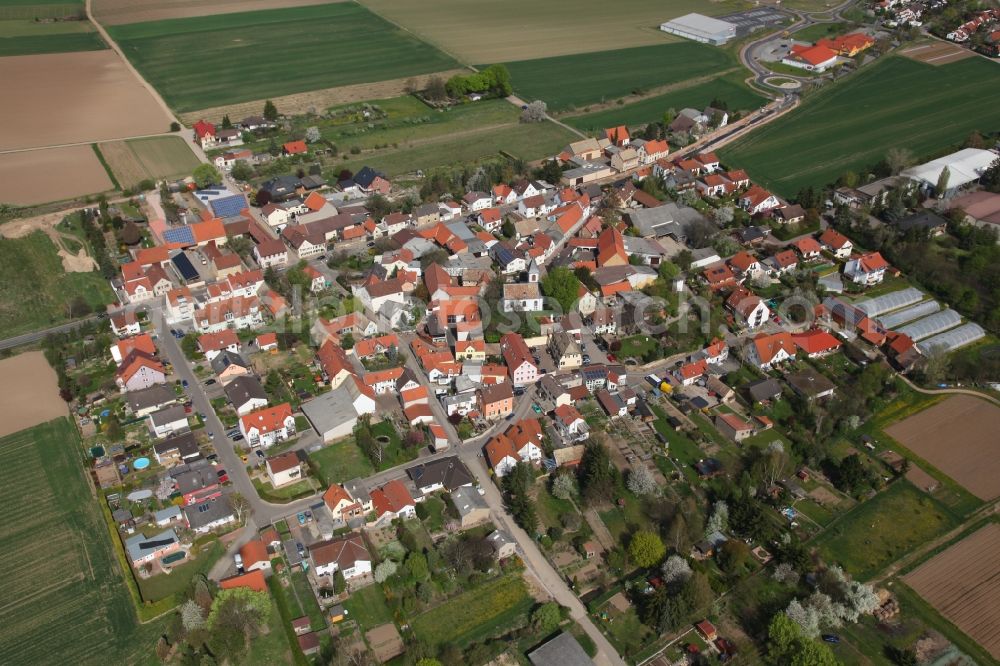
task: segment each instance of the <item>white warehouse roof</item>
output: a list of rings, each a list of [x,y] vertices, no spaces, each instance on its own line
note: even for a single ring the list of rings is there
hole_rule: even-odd
[[[715,44],[722,44],[736,36],[736,25],[731,23],[696,13],[691,13],[661,24],[660,29],[665,32],[689,38],[697,41]]]
[[[931,187],[936,187],[938,180],[943,169],[947,166],[950,173],[948,184],[948,189],[953,189],[978,180],[982,174],[998,157],[997,153],[987,150],[968,148],[902,171],[902,175]]]

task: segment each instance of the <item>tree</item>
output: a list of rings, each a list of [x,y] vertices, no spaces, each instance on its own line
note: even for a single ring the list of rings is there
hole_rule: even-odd
[[[228,114],[223,116],[221,123],[221,129],[232,129],[233,125]]]
[[[233,511],[238,523],[243,524],[244,520],[252,511],[252,507],[248,499],[242,494],[238,492],[234,492],[229,495],[228,501],[230,506]]]
[[[837,666],[838,662],[829,647],[805,636],[799,626],[786,613],[779,613],[772,620],[768,629],[767,654],[769,663],[778,666]]]
[[[705,528],[705,536],[707,537],[716,532],[723,533],[728,529],[729,511],[727,503],[723,500],[717,500],[713,506],[713,511],[709,520]]]
[[[665,585],[679,584],[687,581],[692,576],[692,570],[687,559],[679,555],[675,554],[667,558],[661,568],[661,578]]]
[[[263,116],[266,120],[270,122],[274,122],[278,119],[279,115],[278,111],[274,103],[270,100],[266,100],[264,105],[263,112]]]
[[[751,559],[751,555],[749,547],[746,543],[738,539],[730,539],[721,546],[717,555],[717,560],[720,567],[726,574],[735,575],[741,573],[745,568]]]
[[[544,121],[547,116],[547,106],[545,102],[540,100],[535,100],[527,105],[527,106],[522,112],[520,120],[525,123],[535,123]]]
[[[948,188],[950,177],[950,170],[948,166],[945,166],[940,173],[935,188],[935,195],[939,198],[943,197]]]
[[[410,576],[417,581],[425,581],[429,579],[430,573],[426,557],[422,552],[412,552],[407,556],[405,564]]]
[[[562,619],[562,612],[559,604],[555,602],[547,602],[534,610],[531,615],[531,622],[540,635],[547,635],[557,628]]]
[[[597,502],[606,501],[612,497],[618,481],[617,472],[603,443],[599,438],[593,437],[586,444],[580,465],[580,483],[583,496],[589,502]]]
[[[904,148],[891,148],[886,151],[885,160],[891,175],[895,175],[913,164],[914,160],[912,152]]]
[[[432,658],[425,658],[427,657],[419,659],[416,663],[416,666],[443,666],[442,662],[436,659]]]
[[[216,167],[211,164],[203,163],[195,168],[192,175],[196,185],[200,188],[208,187],[221,181],[221,175]]]
[[[444,79],[441,77],[436,75],[430,77],[427,81],[426,87],[424,91],[424,96],[431,101],[440,101],[445,99],[448,95]]]
[[[572,500],[579,496],[579,488],[576,480],[570,473],[563,473],[555,476],[552,482],[552,495],[558,499],[567,500]]]
[[[237,160],[230,172],[231,176],[238,181],[249,181],[254,175],[254,169],[244,160]]]
[[[349,350],[353,348],[355,344],[354,335],[350,333],[346,333],[341,339],[341,348],[345,350]]]
[[[346,588],[346,580],[342,572],[338,569],[335,573],[333,583],[333,588],[335,593],[339,594],[343,593]]]
[[[121,241],[127,245],[136,245],[142,238],[141,232],[133,220],[129,220],[122,229],[121,234]]]
[[[315,143],[321,140],[321,134],[319,128],[315,126],[311,126],[306,129],[305,136],[305,140],[309,143]]]
[[[391,560],[385,560],[376,567],[374,574],[375,581],[379,583],[383,583],[394,575],[397,570],[397,564]]]
[[[631,559],[638,567],[647,568],[654,566],[662,560],[666,553],[666,548],[659,536],[655,532],[645,531],[638,531],[633,536],[629,544],[628,552]]]
[[[627,479],[627,486],[630,491],[637,496],[653,495],[659,492],[659,488],[652,473],[646,465],[639,465],[632,468]]]
[[[181,125],[177,122],[175,121],[170,123],[170,132],[179,132],[181,129]]]
[[[558,266],[549,271],[542,281],[542,291],[550,300],[558,303],[563,313],[568,313],[572,311],[574,305],[577,301],[580,284],[575,275],[570,269],[564,266]]]
[[[794,568],[791,563],[785,562],[781,562],[775,569],[773,573],[773,578],[777,581],[794,585],[797,583],[800,577],[798,573]]]
[[[203,608],[191,598],[183,603],[180,609],[180,614],[183,627],[189,632],[204,627],[205,623],[205,618]]]
[[[243,587],[220,590],[214,599],[207,621],[208,627],[214,630],[221,629],[242,633],[249,638],[253,636],[259,628],[267,624],[271,613],[271,597],[265,592],[259,592]]]
[[[514,238],[516,232],[516,228],[513,222],[509,219],[505,219],[501,226],[501,233],[504,238],[510,239]]]

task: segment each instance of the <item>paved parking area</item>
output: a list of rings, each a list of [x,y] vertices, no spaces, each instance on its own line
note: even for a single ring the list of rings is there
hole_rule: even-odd
[[[774,26],[787,20],[791,17],[781,10],[774,8],[760,7],[715,18],[737,25],[737,36],[745,36],[758,29]]]

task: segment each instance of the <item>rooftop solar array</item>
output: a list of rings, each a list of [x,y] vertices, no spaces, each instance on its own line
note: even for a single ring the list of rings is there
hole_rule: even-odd
[[[936,300],[927,300],[901,310],[896,311],[879,318],[880,323],[887,329],[894,329],[899,326],[934,313],[940,310],[941,306]]]
[[[932,337],[917,344],[919,351],[925,355],[936,352],[941,353],[946,353],[969,344],[985,337],[985,331],[978,324],[968,323]]]
[[[879,296],[858,301],[855,305],[870,317],[876,317],[881,314],[912,305],[922,300],[924,296],[920,290],[912,287],[892,292]]]
[[[897,329],[899,333],[904,333],[915,341],[919,341],[937,334],[959,325],[961,321],[961,316],[953,310],[947,309]]]
[[[220,218],[235,217],[239,215],[242,210],[248,207],[244,196],[240,194],[220,198],[210,201],[210,205],[215,216]]]
[[[188,226],[167,229],[164,233],[164,239],[166,243],[181,243],[187,245],[191,245],[195,244],[195,241],[192,229]]]

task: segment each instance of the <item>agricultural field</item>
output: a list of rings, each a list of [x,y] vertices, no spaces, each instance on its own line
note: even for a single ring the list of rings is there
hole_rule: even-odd
[[[4,20],[0,10],[0,57],[49,53],[101,50],[107,47],[88,21],[63,21],[51,23],[38,22],[30,19]]]
[[[106,162],[120,185],[125,188],[131,187],[143,180],[154,180],[166,178],[175,178],[189,175],[200,162],[183,138],[176,136],[165,136],[101,143],[99,148]]]
[[[890,426],[884,430],[909,450],[939,469],[982,500],[990,500],[1000,497],[1000,460],[997,434],[1000,430],[1000,408],[986,401],[970,396],[952,396],[946,400]]]
[[[18,391],[5,391],[0,397],[0,436],[5,436],[34,426],[68,414],[67,404],[59,397],[58,378],[41,351],[23,352],[13,357],[0,360],[0,374],[11,384],[19,387]]]
[[[903,581],[932,606],[960,629],[974,639],[996,659],[1000,659],[1000,605],[996,601],[1000,588],[1000,558],[996,557],[1000,549],[1000,524],[990,523],[932,558],[904,577]]]
[[[716,99],[726,102],[730,111],[751,110],[764,105],[768,100],[747,88],[738,77],[727,77],[693,85],[680,87],[675,90],[621,106],[614,106],[605,110],[587,114],[560,118],[564,122],[576,128],[589,133],[599,133],[605,128],[620,125],[635,126],[663,120],[664,113],[671,108],[677,111],[687,107],[703,109]]]
[[[0,5],[0,20],[19,20],[54,19],[85,16],[84,0],[1,0]]]
[[[550,111],[558,112],[584,108],[588,105],[612,103],[637,91],[655,92],[659,86],[674,86],[686,81],[705,77],[704,81],[740,70],[740,66],[731,52],[719,48],[691,42],[661,44],[594,53],[507,62],[515,92],[526,101],[541,99],[547,103]]]
[[[161,0],[94,0],[92,8],[96,20],[105,25],[111,25],[225,14],[271,9],[276,9],[324,4],[343,0],[215,0],[208,2],[201,0],[174,0],[166,4]]]
[[[0,78],[8,88],[19,92],[4,100],[5,123],[0,126],[0,145],[8,150],[117,139],[125,137],[160,133],[168,130],[171,120],[153,97],[111,49],[98,51],[0,58]],[[42,171],[38,177],[47,188],[67,180],[58,175]],[[53,200],[65,197],[48,197]]]
[[[30,205],[64,200],[114,190],[114,185],[89,144],[0,154],[0,202],[22,205]]]
[[[826,562],[839,563],[856,578],[866,580],[917,546],[924,544],[957,523],[954,517],[935,501],[904,480],[899,480],[873,498],[860,504],[832,524],[816,543]]]
[[[0,563],[0,575],[4,581],[4,600],[0,608],[0,664],[70,663],[74,664],[119,663],[139,664],[158,663],[153,648],[165,625],[161,620],[139,625],[109,542],[108,532],[78,457],[80,442],[74,426],[68,419],[58,419],[1,439],[0,446],[8,458],[0,473],[0,494],[8,514],[0,529],[0,539],[7,555]]]
[[[508,574],[467,591],[416,617],[410,625],[418,639],[432,645],[453,644],[463,646],[492,634],[516,618],[524,616],[534,603],[528,592],[523,579],[517,574]]]
[[[504,3],[468,2],[464,0],[434,0],[422,3],[409,3],[396,0],[361,0],[364,5],[466,63],[485,63],[547,57],[575,53],[616,49],[626,45],[661,44],[673,38],[658,30],[661,23],[691,12],[720,15],[747,8],[751,3],[729,0],[707,3],[700,0],[672,0],[667,4],[653,0],[633,0],[626,8],[599,0],[582,0],[569,7],[559,3],[539,3],[528,0],[510,0]]]
[[[324,88],[393,79],[456,68],[455,60],[354,3],[334,4],[112,26],[108,29],[131,61],[172,107],[182,112]]]
[[[19,238],[0,238],[0,282],[4,287],[0,292],[0,338],[7,338],[29,331],[45,328],[68,320],[68,306],[78,299],[84,300],[93,308],[100,309],[114,300],[110,287],[98,272],[65,272],[53,242],[41,231]]]
[[[805,100],[799,107],[718,151],[727,164],[746,169],[756,180],[786,197],[795,195],[802,187],[829,184],[848,171],[862,172],[882,159],[889,148],[906,148],[919,158],[960,143],[974,130],[990,133],[1000,122],[1000,69],[978,57],[936,67],[899,57],[888,57],[839,83],[831,84]]]

